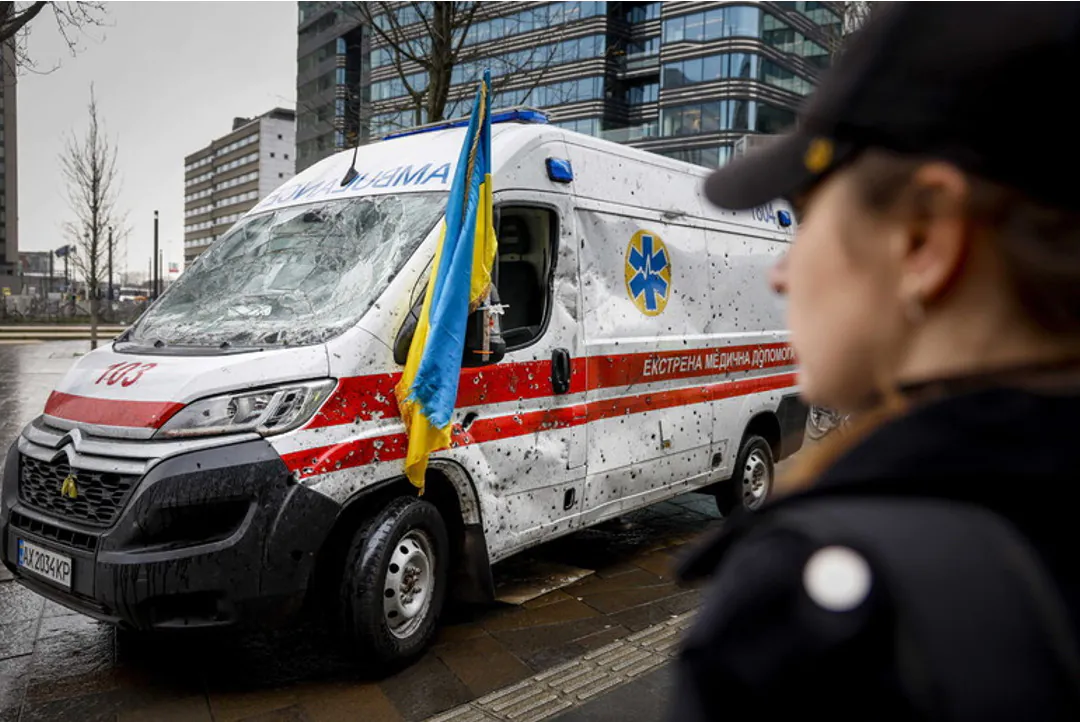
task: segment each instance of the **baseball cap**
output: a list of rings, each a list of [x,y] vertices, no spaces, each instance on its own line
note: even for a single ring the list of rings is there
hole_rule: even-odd
[[[1074,139],[1068,109],[1080,63],[1080,3],[969,2],[892,2],[876,4],[868,22],[856,33],[800,111],[795,129],[760,149],[730,162],[707,178],[704,192],[711,202],[724,208],[743,209],[803,193],[867,148],[878,147],[903,154],[945,160],[969,172],[1020,190],[1035,200],[1080,211],[1080,192],[1065,176],[1080,167],[1080,142]]]

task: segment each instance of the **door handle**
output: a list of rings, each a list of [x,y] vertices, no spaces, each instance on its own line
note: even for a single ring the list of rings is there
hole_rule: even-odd
[[[553,392],[558,395],[565,394],[570,390],[572,369],[570,354],[568,350],[561,348],[557,348],[552,353],[551,380]]]

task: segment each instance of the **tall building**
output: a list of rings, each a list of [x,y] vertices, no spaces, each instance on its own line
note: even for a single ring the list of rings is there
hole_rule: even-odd
[[[369,84],[368,73],[368,43],[365,30],[352,3],[299,2],[297,85],[298,122],[297,127],[297,171],[301,170],[338,150],[351,146],[364,135],[360,116],[365,108]]]
[[[461,61],[453,69],[445,118],[467,114],[477,81],[485,67],[493,71],[494,107],[528,105],[545,109],[555,124],[695,163],[714,166],[727,161],[737,140],[747,135],[776,133],[794,123],[794,112],[829,62],[830,49],[840,36],[842,3],[802,2],[555,2],[480,3],[462,44]],[[385,41],[377,31],[369,29],[370,69],[370,88],[350,91],[370,100],[363,113],[371,138],[428,121],[425,112],[416,108],[407,88],[423,89],[429,80],[420,67]],[[392,3],[393,19],[381,14],[377,20],[388,33],[418,43],[426,36],[425,22],[412,3]],[[329,3],[301,3],[301,39],[307,28],[325,25],[334,34],[342,27],[341,12]],[[326,144],[303,154],[302,168],[343,147]],[[300,126],[317,121],[304,119],[311,111],[302,102],[299,111]],[[363,66],[362,56],[350,61],[347,56],[337,64]],[[361,55],[369,48],[361,43],[356,48]]]
[[[237,220],[262,198],[295,174],[295,111],[277,108],[255,118],[234,118],[232,131],[185,158],[185,221],[184,250],[185,262],[190,263]]]
[[[17,293],[19,287],[14,278],[5,278],[17,274],[18,260],[18,227],[16,110],[17,106],[15,59],[13,49],[4,43],[0,65],[0,288],[8,288],[11,293]]]

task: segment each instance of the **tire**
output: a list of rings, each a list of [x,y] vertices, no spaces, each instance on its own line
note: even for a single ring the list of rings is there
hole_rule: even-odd
[[[715,497],[718,511],[727,518],[737,507],[752,513],[760,509],[767,501],[772,491],[775,480],[775,469],[772,448],[763,437],[752,435],[745,438],[737,456],[732,477],[728,482],[724,482],[717,490]]]
[[[415,497],[398,497],[360,526],[346,554],[339,594],[339,617],[349,650],[363,668],[384,673],[400,669],[422,654],[434,634],[446,595],[450,558],[447,531],[440,513],[432,504]]]

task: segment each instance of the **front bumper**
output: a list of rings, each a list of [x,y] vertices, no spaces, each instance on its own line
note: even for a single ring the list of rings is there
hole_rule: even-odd
[[[16,444],[7,456],[0,493],[0,540],[3,562],[22,584],[57,602],[95,618],[136,629],[276,624],[302,607],[319,551],[340,509],[337,503],[295,482],[277,453],[262,439],[188,452],[159,462],[138,480],[114,522],[104,529],[43,509],[40,499],[32,507],[19,494],[21,457]],[[71,590],[17,567],[19,538],[72,558]]]

